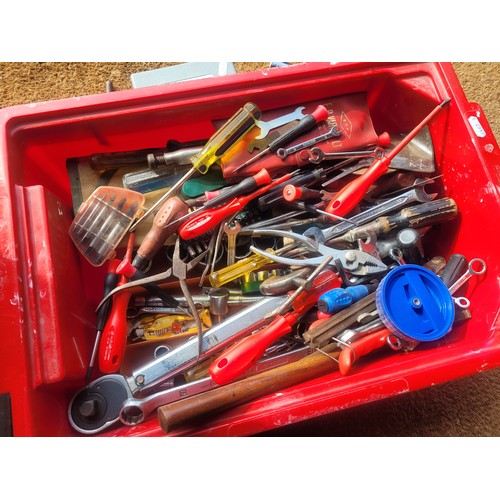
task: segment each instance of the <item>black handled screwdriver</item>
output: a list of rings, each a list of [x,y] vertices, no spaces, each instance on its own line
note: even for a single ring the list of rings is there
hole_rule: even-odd
[[[297,137],[305,133],[314,128],[317,124],[319,122],[327,119],[329,114],[328,110],[322,105],[318,105],[316,109],[311,113],[301,118],[297,125],[284,134],[278,137],[268,145],[268,147],[235,169],[232,173],[236,172],[252,163],[269,152],[275,152],[279,149],[287,144]]]

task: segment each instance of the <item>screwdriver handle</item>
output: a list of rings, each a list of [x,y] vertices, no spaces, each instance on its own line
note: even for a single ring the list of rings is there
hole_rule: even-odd
[[[236,185],[212,199],[204,203],[204,208],[210,208],[222,204],[235,197],[245,194],[259,186],[267,184],[271,182],[271,177],[269,173],[266,169],[263,169],[254,175],[245,179]]]
[[[99,357],[99,368],[101,372],[108,374],[118,372],[125,352],[127,335],[126,311],[132,293],[126,290],[113,296],[112,301],[113,303],[110,314],[100,340]],[[125,283],[127,279],[121,279],[119,285]]]
[[[207,172],[210,166],[217,161],[235,145],[250,130],[256,125],[262,114],[257,105],[249,101],[228,120],[224,124],[209,140],[200,152],[192,157],[191,161],[194,168],[203,174]]]
[[[318,105],[316,109],[311,113],[301,118],[297,125],[295,126],[287,132],[277,138],[269,144],[268,151],[275,152],[281,147],[290,142],[297,137],[305,133],[315,127],[318,122],[328,119],[329,114],[328,110],[322,105]]]
[[[180,237],[185,240],[189,240],[201,236],[219,224],[225,219],[231,215],[235,214],[243,208],[253,199],[263,194],[282,182],[291,178],[291,174],[286,174],[246,196],[242,196],[235,198],[225,205],[205,210],[202,210],[182,225],[178,231]]]
[[[312,281],[312,287],[309,291],[303,290],[297,295],[292,304],[293,311],[285,314],[279,314],[269,325],[258,332],[243,339],[222,353],[212,364],[209,370],[213,380],[220,385],[226,384],[234,380],[241,375],[260,359],[268,347],[278,339],[292,331],[292,327],[298,319],[315,305],[320,295],[334,286],[339,286],[340,282],[334,272],[328,270],[311,280],[312,275],[307,279]]]
[[[218,288],[225,284],[241,277],[251,272],[259,269],[273,262],[270,258],[255,254],[238,261],[231,265],[217,271],[212,272],[209,276],[209,280],[212,286]],[[274,253],[272,249],[265,250],[270,253]]]
[[[385,328],[377,332],[366,336],[352,343],[347,347],[344,348],[341,352],[338,359],[339,363],[339,370],[342,375],[347,375],[350,371],[355,360],[373,351],[382,347],[387,344],[387,339],[389,335],[392,335],[392,332],[386,328]]]
[[[323,195],[321,191],[310,189],[306,187],[302,187],[291,184],[287,184],[283,190],[283,198],[289,202],[297,200],[314,199],[322,198]]]
[[[439,224],[450,220],[457,216],[458,212],[458,206],[452,198],[446,197],[417,205],[405,208],[401,210],[399,214],[392,216],[388,216],[387,219],[393,227],[406,227],[419,228]]]
[[[291,313],[281,316],[277,316],[268,326],[256,333],[241,340],[223,352],[211,365],[209,369],[210,377],[219,385],[223,385],[233,381],[241,375],[261,358],[268,347],[274,342],[283,336],[291,332],[292,326],[298,319],[298,315]]]
[[[333,215],[344,217],[352,211],[361,201],[372,184],[381,176],[387,172],[390,162],[389,157],[383,157],[375,160],[366,172],[343,187],[329,202],[325,211]]]
[[[112,259],[108,264],[107,273],[104,280],[103,294],[102,297],[107,296],[119,283],[121,276],[117,271],[118,268],[121,263],[120,259]],[[104,328],[111,309],[112,301],[107,300],[99,310],[97,314],[96,325],[96,330],[101,333]]]
[[[177,230],[181,223],[180,220],[178,225],[171,223],[178,220],[188,213],[189,209],[187,204],[177,197],[172,197],[164,203],[155,216],[151,228],[145,236],[138,249],[132,263],[134,267],[141,271],[147,271],[153,258],[165,242],[169,236]]]

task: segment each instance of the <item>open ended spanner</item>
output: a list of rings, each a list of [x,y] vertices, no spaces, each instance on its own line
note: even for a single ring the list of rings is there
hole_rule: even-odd
[[[279,127],[288,123],[295,120],[299,120],[305,116],[303,112],[304,108],[305,109],[304,105],[296,108],[293,112],[278,117],[267,122],[260,120],[255,125],[262,131],[254,139],[261,139],[265,137],[269,132],[275,128]]]
[[[321,142],[333,137],[339,137],[342,133],[340,129],[337,125],[334,125],[329,131],[316,137],[310,139],[294,146],[287,148],[281,148],[277,150],[277,154],[281,159],[285,159],[288,156],[300,150],[308,148],[313,145]]]
[[[287,295],[264,297],[259,302],[247,307],[231,316],[221,323],[205,331],[202,338],[203,347],[201,357],[198,356],[198,339],[194,337],[150,362],[134,370],[130,376],[115,374],[102,376],[77,392],[70,402],[68,409],[68,418],[71,425],[76,431],[85,434],[95,434],[101,432],[118,422],[124,404],[129,398],[148,397],[161,384],[225,348],[230,344],[259,329],[270,322],[266,315],[281,306],[287,299]]]

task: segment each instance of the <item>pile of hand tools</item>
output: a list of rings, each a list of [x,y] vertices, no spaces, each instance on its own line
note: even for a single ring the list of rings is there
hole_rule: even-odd
[[[256,103],[246,103],[202,145],[181,147],[175,152],[159,151],[109,156],[92,155],[92,168],[97,170],[145,157],[148,168],[132,181],[129,173],[122,188],[99,187],[77,212],[69,234],[84,257],[94,266],[108,265],[101,302],[97,306],[97,334],[85,385],[71,400],[68,413],[72,427],[83,434],[96,434],[115,424],[138,425],[157,411],[164,432],[178,425],[335,370],[345,377],[369,361],[368,354],[385,357],[394,352],[415,350],[420,343],[439,341],[451,331],[453,325],[470,317],[468,298],[452,296],[470,278],[487,271],[482,259],[467,260],[457,253],[447,259],[426,252],[426,239],[434,237],[436,226],[456,220],[460,209],[452,198],[439,195],[439,176],[432,152],[432,141],[427,126],[438,113],[445,112],[449,99],[433,107],[411,131],[396,137],[365,133],[349,127],[349,141],[341,142],[346,129],[336,112],[320,103],[310,103],[269,119]],[[154,176],[169,179],[168,186],[161,184],[158,199],[148,208],[144,197]],[[125,356],[133,358],[134,348],[148,344],[156,347],[152,358],[123,366]],[[139,242],[135,236],[141,226],[148,230]],[[118,257],[123,240],[128,244],[122,259]],[[101,375],[90,381],[97,367]]]

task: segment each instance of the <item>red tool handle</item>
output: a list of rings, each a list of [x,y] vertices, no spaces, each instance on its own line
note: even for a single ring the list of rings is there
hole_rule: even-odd
[[[125,353],[127,334],[127,330],[126,313],[131,295],[127,290],[125,290],[113,296],[113,303],[112,308],[101,338],[99,352],[99,367],[100,371],[107,374],[116,373],[119,369]],[[118,284],[121,285],[127,281],[125,279]]]
[[[223,385],[231,382],[241,375],[263,356],[265,350],[275,341],[292,331],[292,325],[298,320],[298,315],[294,313],[289,313],[282,316],[278,316],[266,327],[258,332],[243,339],[229,348],[213,362],[209,369],[209,372],[213,380],[219,385]]]
[[[339,357],[339,370],[342,375],[347,375],[351,369],[355,360],[362,356],[382,347],[387,344],[387,339],[393,333],[389,330],[385,328],[381,330],[366,336],[352,343],[343,349]]]
[[[178,233],[181,238],[185,240],[189,240],[201,236],[222,222],[226,218],[240,211],[251,200],[263,194],[278,184],[291,178],[290,173],[285,175],[262,187],[249,195],[239,197],[222,206],[201,211],[187,221],[179,228]]]
[[[278,316],[266,327],[260,331],[243,339],[226,350],[213,362],[209,370],[213,380],[220,385],[231,382],[251,367],[264,353],[271,344],[283,336],[291,332],[291,328],[301,316],[314,306],[319,298],[324,292],[340,285],[340,281],[334,272],[327,270],[314,279],[311,290],[301,292],[293,303],[293,312]]]
[[[382,175],[387,172],[390,162],[389,157],[384,157],[374,161],[365,173],[346,185],[332,198],[325,209],[328,213],[342,217],[346,215],[354,209],[361,201],[372,184]]]
[[[131,295],[131,291],[125,290],[120,293],[113,296],[113,300],[111,310],[100,339],[99,352],[99,369],[104,373],[116,373],[119,369],[125,352],[127,335],[127,328],[126,313]],[[135,238],[135,233],[130,233],[128,239],[127,248],[124,261],[130,262],[132,256]],[[122,274],[117,286],[124,284],[128,281],[126,276]],[[123,261],[117,268],[123,265]]]
[[[393,158],[399,154],[409,143],[442,109],[451,99],[447,99],[438,105],[415,127],[385,156],[374,161],[367,171],[357,179],[351,182],[340,191],[336,195],[327,206],[325,211],[333,215],[344,216],[357,206],[362,199],[373,182],[384,173],[386,173]]]

